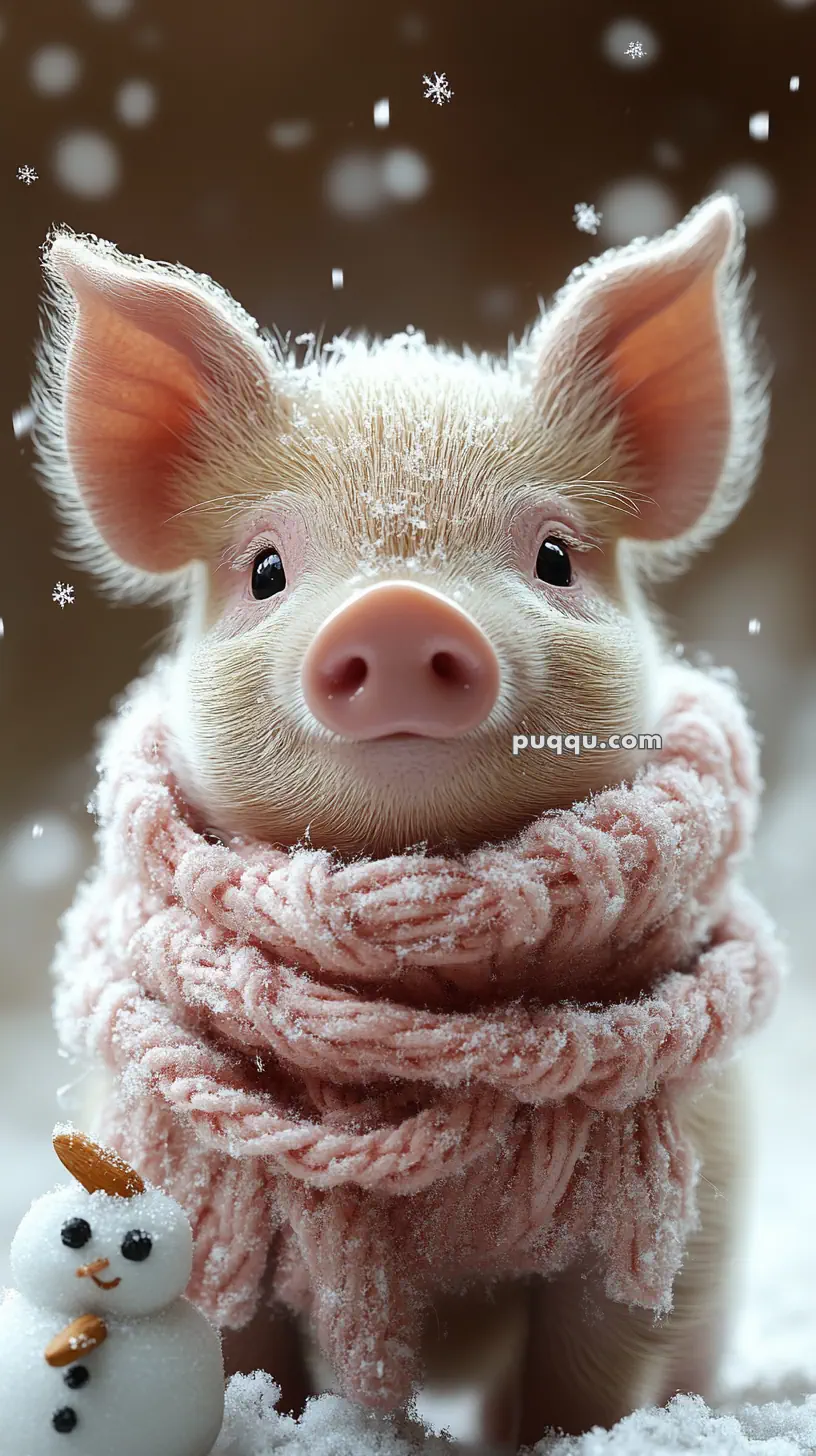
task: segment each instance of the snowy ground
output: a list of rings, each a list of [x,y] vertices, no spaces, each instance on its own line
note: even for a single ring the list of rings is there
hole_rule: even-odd
[[[766,805],[763,833],[750,879],[787,934],[794,969],[776,1019],[749,1051],[756,1112],[757,1176],[751,1225],[745,1248],[743,1287],[717,1413],[688,1398],[678,1398],[666,1412],[640,1412],[608,1433],[595,1433],[576,1441],[542,1443],[536,1450],[549,1456],[643,1456],[700,1451],[725,1456],[751,1452],[769,1456],[816,1450],[816,1186],[816,1058],[813,1051],[816,1026],[816,770],[811,748],[816,741],[816,682],[794,717],[785,787]],[[30,1201],[58,1180],[49,1141],[50,1128],[63,1112],[54,1090],[71,1079],[71,1071],[56,1055],[45,1011],[5,1012],[0,1027],[0,1288],[8,1279],[7,1251],[14,1229]],[[418,1448],[434,1454],[450,1450],[449,1443],[402,1432],[329,1396],[312,1404],[299,1425],[274,1413],[274,1388],[260,1379],[234,1382],[229,1392],[228,1415],[217,1456],[305,1456],[306,1452],[329,1456],[403,1456]],[[467,1417],[454,1409],[432,1412],[436,1426],[446,1422],[456,1434],[467,1435]]]
[[[698,1397],[678,1396],[666,1410],[639,1411],[609,1432],[596,1431],[579,1438],[547,1438],[535,1445],[535,1456],[672,1456],[701,1451],[710,1456],[784,1456],[816,1450],[816,1395],[797,1405],[791,1402],[744,1406],[734,1414],[712,1414]],[[342,1456],[453,1456],[455,1446],[443,1438],[396,1429],[391,1423],[367,1414],[334,1397],[325,1396],[310,1404],[300,1422],[277,1416],[273,1409],[276,1389],[271,1381],[255,1376],[235,1378],[228,1391],[227,1418],[214,1456]],[[480,1448],[480,1456],[490,1456],[486,1448]]]

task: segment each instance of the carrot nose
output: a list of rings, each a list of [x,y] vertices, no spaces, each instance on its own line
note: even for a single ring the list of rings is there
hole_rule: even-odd
[[[105,1258],[100,1258],[77,1269],[76,1272],[76,1277],[91,1277],[110,1266],[110,1261]]]

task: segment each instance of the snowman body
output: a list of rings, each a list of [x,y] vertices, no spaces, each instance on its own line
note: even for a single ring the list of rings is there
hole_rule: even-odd
[[[219,1334],[183,1295],[192,1271],[193,1234],[182,1208],[163,1192],[139,1183],[139,1191],[121,1196],[72,1184],[37,1199],[21,1223],[10,1250],[15,1287],[0,1302],[0,1456],[168,1456],[209,1456],[221,1430],[224,1407],[224,1372]],[[91,1143],[78,1149],[100,1154]],[[63,1160],[78,1151],[71,1145]]]
[[[2,1420],[0,1424],[0,1456],[66,1456],[73,1451],[85,1456],[203,1456],[211,1451],[220,1431],[223,1417],[223,1371],[220,1342],[215,1331],[190,1301],[181,1298],[157,1314],[137,1319],[110,1319],[105,1343],[87,1354],[78,1351],[74,1363],[55,1369],[48,1365],[42,1353],[62,1328],[65,1320],[57,1313],[36,1306],[18,1292],[11,1292],[0,1307],[0,1384],[2,1388]],[[63,1414],[63,1432],[53,1425],[55,1415],[72,1411],[76,1424]]]

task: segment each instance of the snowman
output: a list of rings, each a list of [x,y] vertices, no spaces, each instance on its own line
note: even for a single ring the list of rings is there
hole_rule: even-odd
[[[182,1295],[191,1275],[194,1239],[182,1208],[159,1189],[149,1187],[118,1156],[75,1132],[57,1132],[52,1141],[60,1159],[76,1181],[36,1200],[20,1224],[10,1251],[15,1288],[0,1303],[0,1456],[47,1456],[74,1451],[75,1456],[209,1456],[221,1429],[224,1409],[224,1373],[219,1335],[198,1310]]]

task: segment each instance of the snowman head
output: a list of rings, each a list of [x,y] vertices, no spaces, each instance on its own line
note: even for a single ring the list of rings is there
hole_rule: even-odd
[[[80,1181],[46,1195],[35,1202],[19,1226],[11,1247],[11,1268],[18,1290],[34,1304],[72,1315],[91,1313],[119,1318],[140,1317],[156,1313],[182,1295],[192,1272],[193,1242],[191,1227],[182,1208],[159,1189],[147,1189],[140,1178],[116,1157],[77,1134],[59,1134],[54,1143],[61,1158]]]

